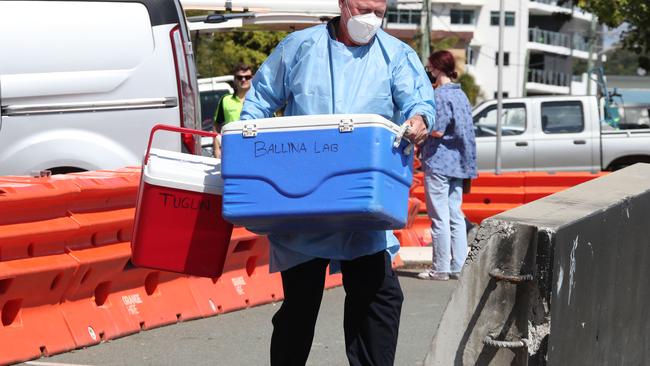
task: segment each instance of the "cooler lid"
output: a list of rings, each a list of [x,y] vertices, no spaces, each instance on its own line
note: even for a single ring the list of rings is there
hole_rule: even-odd
[[[358,127],[382,127],[392,131],[396,134],[400,132],[400,127],[391,121],[377,114],[330,114],[328,115],[309,115],[299,116],[277,117],[252,120],[237,121],[229,123],[223,126],[222,130],[222,134],[246,133],[254,128],[254,133],[263,132],[317,129],[332,128],[338,128],[345,132],[349,132]]]
[[[146,183],[158,186],[167,187],[196,192],[214,194],[219,195],[223,195],[223,181],[221,177],[221,160],[216,158],[200,156],[165,150],[152,148],[150,151],[149,160],[143,170],[143,179]]]

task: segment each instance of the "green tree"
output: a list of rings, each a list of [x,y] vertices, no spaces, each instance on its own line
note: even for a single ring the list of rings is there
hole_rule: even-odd
[[[604,65],[605,75],[632,75],[636,76],[638,67],[642,66],[644,57],[642,54],[641,56],[627,49],[619,49],[618,48],[607,52],[607,61]]]
[[[610,27],[615,28],[624,23],[628,23],[628,29],[623,32],[622,36],[623,46],[637,53],[650,53],[650,2],[647,0],[579,0],[574,3],[579,7],[596,15],[601,23],[605,24]]]
[[[478,98],[482,96],[482,93],[479,86],[476,83],[475,78],[470,73],[464,73],[459,76],[458,81],[460,84],[463,91],[466,95],[469,100],[471,105],[476,105]]]
[[[210,77],[230,74],[232,69],[237,63],[242,62],[246,63],[255,68],[259,67],[273,50],[278,43],[288,34],[287,32],[265,31],[233,31],[229,32],[216,32],[209,35],[201,35],[198,44],[197,52],[198,56],[198,70],[200,77]]]

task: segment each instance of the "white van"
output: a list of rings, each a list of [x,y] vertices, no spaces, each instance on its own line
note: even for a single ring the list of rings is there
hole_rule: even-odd
[[[183,11],[178,0],[66,1],[14,1],[0,0],[0,175],[21,175],[43,170],[51,170],[53,174],[140,165],[152,125],[159,123],[200,129],[200,111],[194,59]],[[183,149],[193,152],[200,149],[198,137],[161,134],[155,140],[156,147],[179,151]]]

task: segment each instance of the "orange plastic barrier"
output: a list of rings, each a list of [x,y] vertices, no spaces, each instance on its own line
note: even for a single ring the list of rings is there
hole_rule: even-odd
[[[463,195],[463,202],[462,209],[467,218],[472,222],[479,223],[484,219],[552,194],[573,186],[607,174],[608,173],[566,172],[557,173],[537,172],[528,172],[524,173],[508,173],[497,175],[490,173],[480,173],[479,177],[472,182],[471,192]],[[397,233],[403,246],[417,245],[414,237],[421,239],[423,243],[430,243],[430,237],[428,233],[430,222],[426,214],[426,205],[422,204],[419,209],[420,215],[414,221],[413,225],[410,229],[414,234]],[[423,183],[424,177],[422,172],[416,172],[414,176],[414,180],[411,190],[411,196],[425,202],[425,193]]]
[[[201,315],[188,286],[186,276],[170,273],[132,267],[130,260],[130,243],[120,243],[114,245],[71,251],[69,255],[77,261],[79,268],[66,293],[65,302],[60,305],[60,310],[64,315],[78,347],[94,344],[106,339],[111,339],[179,321],[197,318]]]
[[[55,182],[48,178],[12,177],[0,177],[0,225],[47,220],[66,216],[69,203],[80,193],[79,187],[70,181],[64,182]]]
[[[231,239],[223,275],[218,279],[197,278],[190,282],[190,288],[203,315],[207,316],[230,311],[279,300],[283,296],[280,273],[268,274],[268,242],[265,237],[261,237],[249,232],[243,228],[238,227],[234,229]]]
[[[419,199],[412,197],[410,197],[408,201],[408,211],[407,222],[405,228],[410,228],[413,224],[420,211],[420,207],[424,205],[422,203]]]
[[[73,259],[64,254],[4,262],[0,262],[0,310],[2,325],[0,329],[0,363],[13,363],[45,355],[49,355],[74,349],[75,345],[64,318],[58,307],[63,295],[77,268]]]
[[[154,327],[283,299],[280,273],[268,274],[269,252],[267,239],[239,228],[230,243],[226,274],[217,279],[198,278],[135,267],[130,263],[130,243],[136,194],[140,174],[139,169],[127,168],[114,171],[86,172],[46,178],[14,177],[0,177],[0,316],[2,323],[0,330],[0,364],[18,362],[94,344]],[[326,285],[330,287],[342,284],[340,275],[327,276]]]
[[[139,178],[139,169],[125,168],[114,171],[103,171],[79,173],[42,178],[20,177],[0,177],[0,244],[0,261],[65,253],[66,248],[85,248],[130,240],[133,223],[133,209]]]

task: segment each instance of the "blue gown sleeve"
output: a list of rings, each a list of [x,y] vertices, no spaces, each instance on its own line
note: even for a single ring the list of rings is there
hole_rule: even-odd
[[[251,88],[246,95],[240,118],[242,120],[265,118],[272,117],[274,113],[284,105],[287,99],[285,83],[286,67],[285,49],[288,38],[285,38],[264,62],[256,73],[251,84]]]
[[[434,92],[432,87],[421,63],[416,54],[411,49],[403,52],[402,56],[397,61],[393,70],[393,79],[392,92],[394,101],[406,119],[410,118],[417,114],[421,115],[426,117],[429,133],[435,124],[435,109]]]

